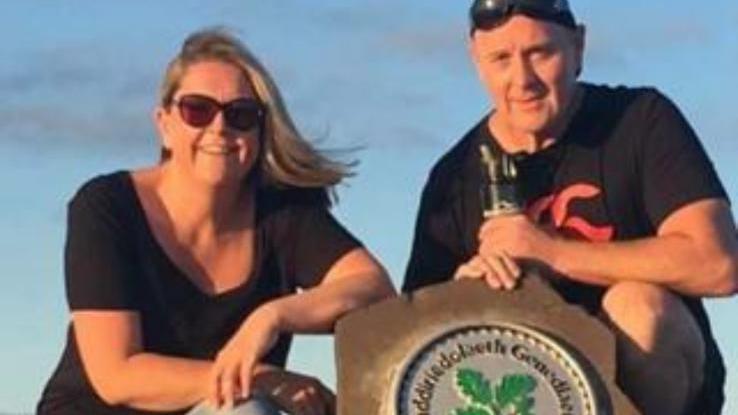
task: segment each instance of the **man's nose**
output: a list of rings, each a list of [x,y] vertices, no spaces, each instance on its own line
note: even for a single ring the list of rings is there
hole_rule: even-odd
[[[518,56],[513,59],[511,71],[512,82],[516,86],[523,88],[527,88],[535,85],[538,83],[539,79],[533,65],[530,60],[523,56]]]

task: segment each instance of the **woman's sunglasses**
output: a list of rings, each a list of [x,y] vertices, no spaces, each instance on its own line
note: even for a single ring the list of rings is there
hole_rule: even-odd
[[[188,94],[180,97],[173,102],[177,105],[181,118],[189,125],[196,128],[203,128],[209,125],[213,120],[218,112],[222,111],[225,124],[230,128],[244,132],[263,125],[263,121],[265,114],[265,108],[262,103],[254,99],[246,98],[240,98],[225,103],[221,103],[211,97],[195,94]]]

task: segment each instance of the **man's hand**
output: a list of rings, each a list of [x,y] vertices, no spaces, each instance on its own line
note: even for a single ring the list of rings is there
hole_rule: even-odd
[[[514,260],[504,252],[493,252],[485,255],[478,254],[469,261],[458,268],[454,275],[454,279],[470,278],[473,279],[484,279],[490,288],[497,290],[501,289],[510,290],[516,287],[518,280],[521,275],[521,270]]]
[[[480,227],[479,236],[480,245],[478,255],[486,258],[502,252],[511,257],[519,264],[521,260],[529,260],[546,264],[552,267],[555,262],[555,244],[556,240],[553,232],[544,230],[536,225],[526,216],[522,214],[495,217],[488,220]]]
[[[542,229],[537,226],[524,214],[500,216],[487,220],[479,230],[479,249],[477,254],[458,268],[454,275],[454,279],[469,278],[475,278],[484,279],[490,288],[511,290],[515,288],[522,273],[520,264],[524,261],[552,265],[554,258],[555,237],[553,233]]]

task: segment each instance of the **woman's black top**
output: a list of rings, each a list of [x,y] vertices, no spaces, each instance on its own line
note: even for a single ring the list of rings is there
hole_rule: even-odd
[[[329,269],[341,256],[361,244],[334,219],[325,206],[323,194],[317,190],[258,190],[257,197],[254,273],[242,284],[228,291],[214,295],[203,293],[171,260],[154,237],[134,187],[130,173],[121,171],[92,179],[81,188],[69,203],[65,257],[65,277],[67,298],[70,310],[125,310],[139,312],[144,350],[150,353],[196,359],[212,359],[252,311],[269,300],[296,292],[297,288],[309,288],[318,284]],[[70,323],[64,351],[60,362],[45,388],[37,409],[38,414],[145,414],[150,412],[106,405],[96,394],[82,366],[74,334],[74,326]],[[292,336],[284,334],[263,361],[284,367]],[[171,413],[185,413],[185,409]]]

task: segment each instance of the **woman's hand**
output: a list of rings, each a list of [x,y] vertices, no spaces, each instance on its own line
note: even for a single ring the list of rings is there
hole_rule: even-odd
[[[336,398],[332,391],[322,384],[318,379],[277,368],[272,368],[261,371],[254,376],[254,390],[270,399],[282,410],[292,415],[334,415],[336,410]]]
[[[266,303],[255,310],[244,322],[236,333],[218,353],[211,371],[208,389],[209,400],[214,407],[219,408],[223,406],[231,408],[236,400],[248,398],[251,394],[251,384],[254,368],[275,344],[280,333],[279,314],[273,303]]]

